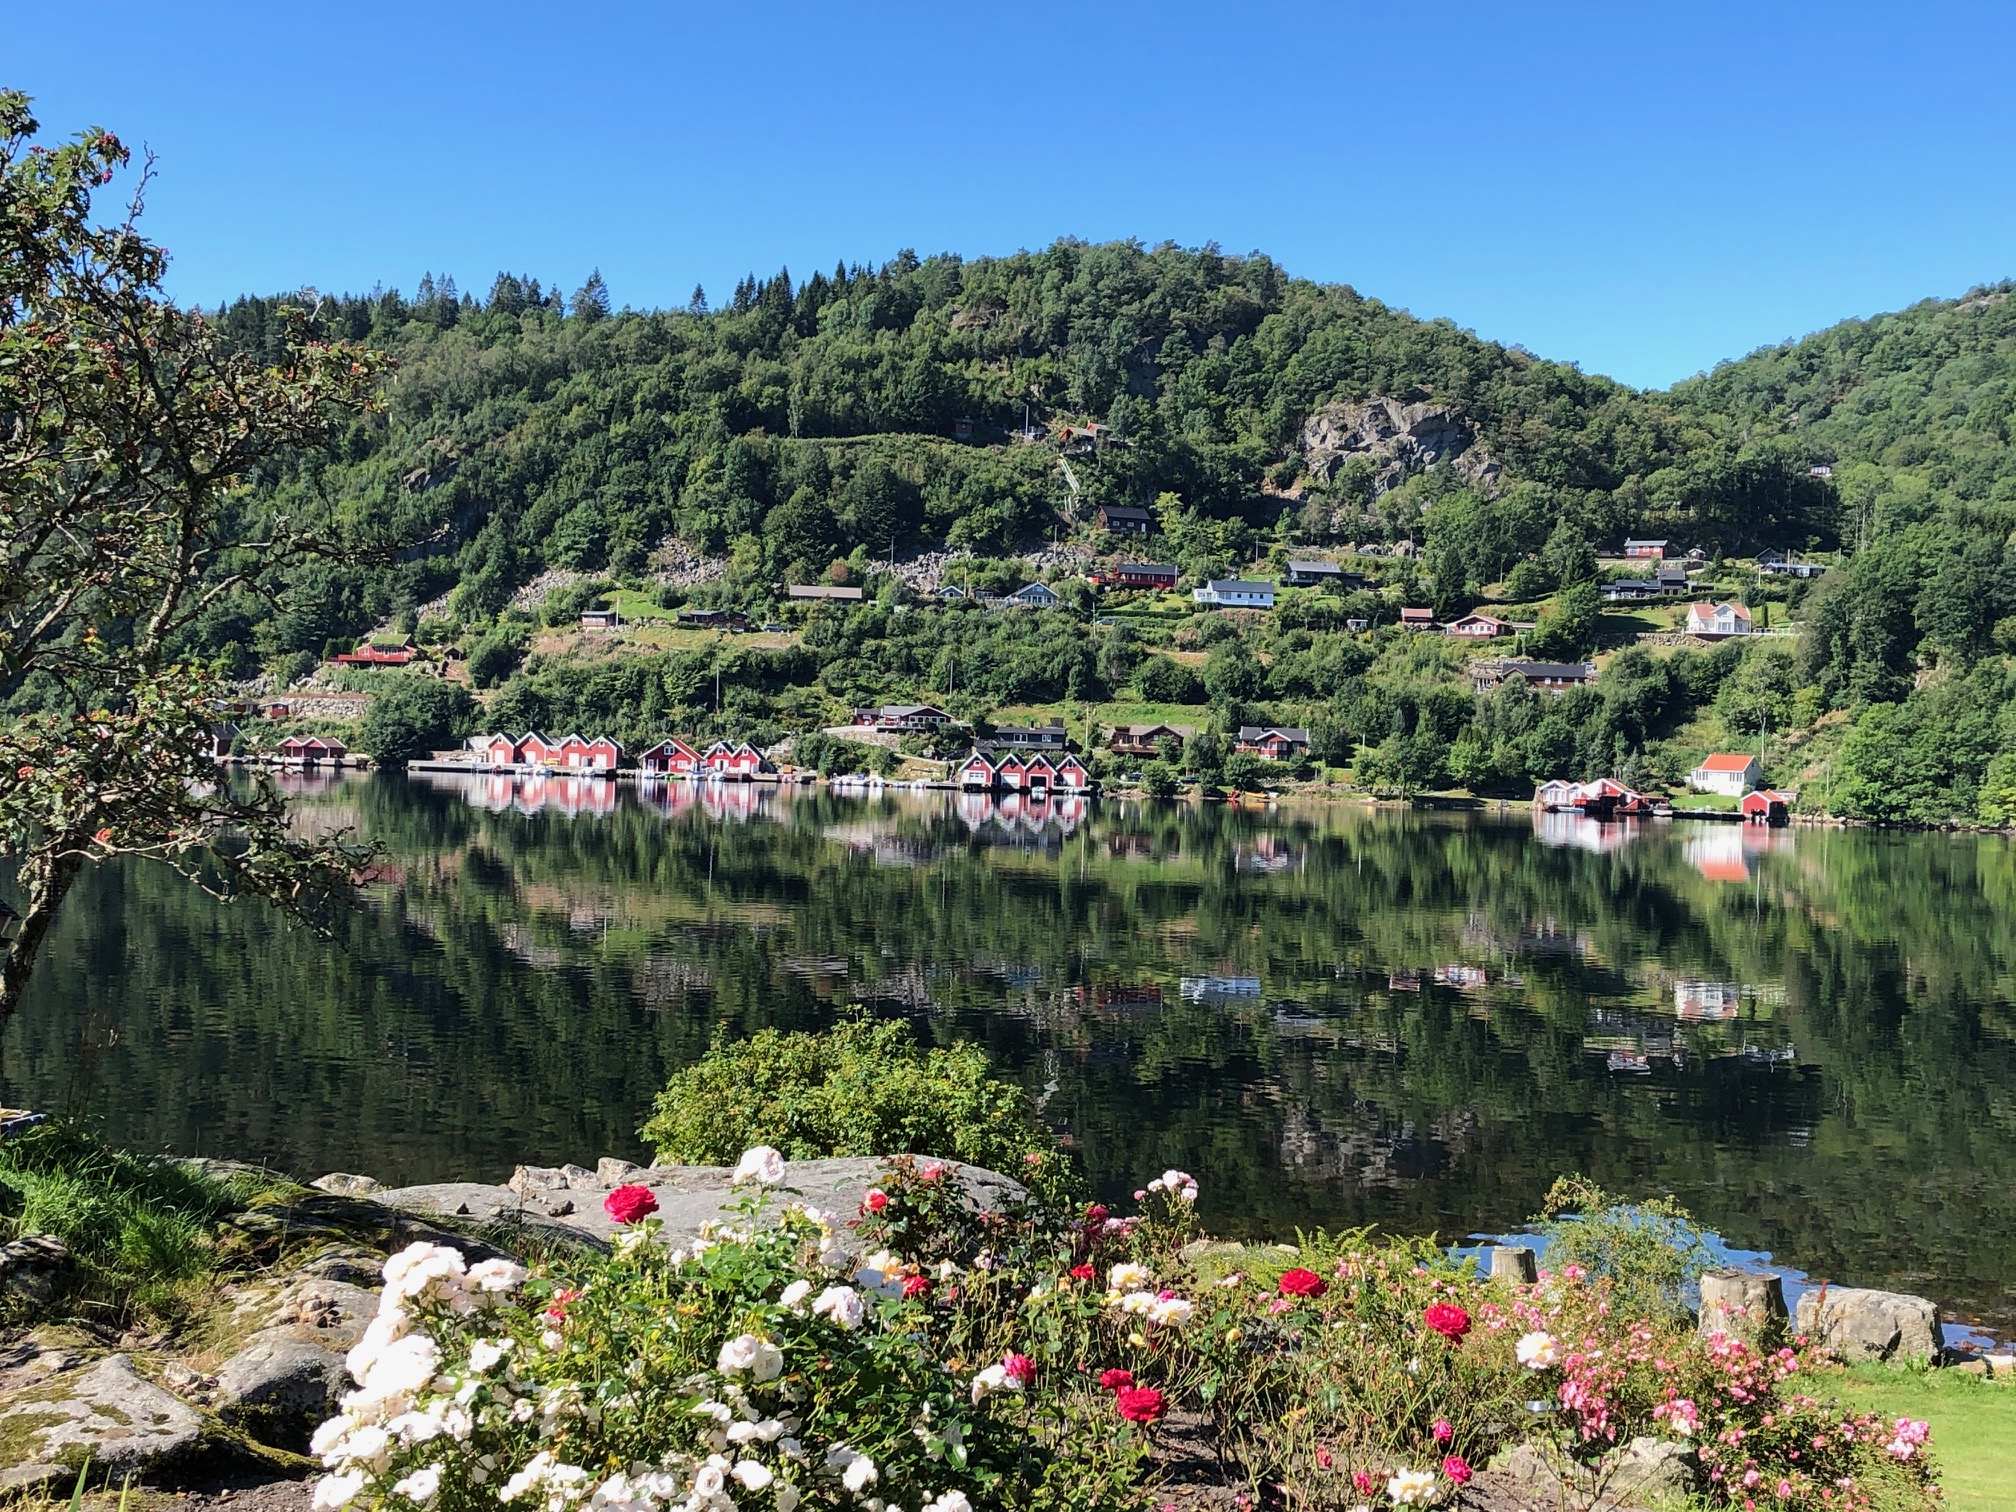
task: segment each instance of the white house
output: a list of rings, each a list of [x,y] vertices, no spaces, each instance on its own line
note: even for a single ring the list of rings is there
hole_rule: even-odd
[[[1756,756],[1739,753],[1720,753],[1709,755],[1690,775],[1690,786],[1699,791],[1739,797],[1757,786],[1761,780],[1761,766]]]
[[[1204,586],[1193,590],[1193,601],[1199,604],[1223,608],[1245,608],[1272,609],[1275,603],[1276,587],[1272,581],[1209,580]]]
[[[1749,634],[1752,629],[1752,617],[1748,607],[1735,603],[1694,603],[1687,606],[1686,631],[1691,634],[1726,636]]]

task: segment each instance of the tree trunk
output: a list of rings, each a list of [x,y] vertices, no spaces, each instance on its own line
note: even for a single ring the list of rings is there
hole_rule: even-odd
[[[82,857],[64,856],[48,863],[30,863],[22,878],[27,891],[27,906],[23,914],[20,933],[0,962],[0,1026],[8,1022],[25,994],[37,956],[58,911],[82,868]]]

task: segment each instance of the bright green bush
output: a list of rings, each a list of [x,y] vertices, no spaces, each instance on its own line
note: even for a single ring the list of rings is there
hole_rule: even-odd
[[[1558,1178],[1548,1192],[1533,1226],[1547,1241],[1547,1264],[1557,1274],[1571,1266],[1612,1283],[1619,1305],[1635,1316],[1674,1318],[1685,1312],[1687,1288],[1696,1282],[1710,1259],[1706,1240],[1686,1209],[1669,1197],[1632,1202],[1577,1174]]]
[[[750,1146],[770,1144],[792,1159],[903,1154],[937,1155],[1009,1174],[1045,1196],[1066,1196],[1078,1179],[1018,1086],[992,1078],[984,1051],[970,1044],[920,1048],[903,1024],[847,1021],[824,1033],[783,1033],[767,1029],[736,1043],[719,1037],[701,1060],[672,1078],[640,1132],[664,1162],[728,1165]]]

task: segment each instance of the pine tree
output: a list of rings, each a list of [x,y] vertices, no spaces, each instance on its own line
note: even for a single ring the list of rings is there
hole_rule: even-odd
[[[572,297],[572,307],[576,316],[585,321],[591,323],[607,317],[611,312],[611,303],[607,287],[598,269],[593,270],[586,281],[577,289]]]
[[[687,307],[688,313],[695,316],[704,316],[710,313],[706,292],[703,285],[696,283]]]

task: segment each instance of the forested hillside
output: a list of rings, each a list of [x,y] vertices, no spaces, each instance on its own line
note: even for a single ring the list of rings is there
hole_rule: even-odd
[[[191,647],[285,681],[370,628],[417,623],[471,653],[497,721],[600,724],[634,736],[666,725],[774,737],[812,727],[853,700],[928,695],[982,714],[1003,706],[1190,708],[1209,729],[1249,718],[1295,719],[1319,730],[1316,758],[1380,788],[1511,791],[1544,774],[1678,781],[1705,748],[1770,741],[1772,778],[1803,788],[1805,806],[1888,819],[2016,818],[2016,602],[2006,544],[2015,507],[2016,304],[2007,285],[1836,328],[1729,364],[1666,393],[1644,393],[1286,273],[1262,255],[1068,242],[1002,259],[926,258],[745,281],[720,308],[616,312],[598,277],[568,298],[505,274],[479,299],[429,276],[414,293],[320,299],[314,318],[326,335],[371,343],[397,359],[381,411],[261,485],[263,506],[331,508],[420,540],[395,569],[315,565],[281,606],[222,601]],[[1074,588],[1056,623],[925,608],[886,565],[949,550],[996,590],[1036,575],[1073,587],[1057,556],[1017,558],[1060,539],[1092,552],[1177,562],[1189,583],[1314,552],[1370,570],[1365,593],[1288,601],[1262,621],[1148,618]],[[788,645],[637,645],[587,661],[534,638],[587,602],[722,605],[774,617],[781,584],[830,579],[865,584],[870,602],[794,624]],[[1703,549],[1696,593],[1745,601],[1782,634],[1705,651],[1666,644],[1671,620],[1600,612],[1598,556],[1630,534]],[[1598,657],[1601,681],[1554,699],[1471,692],[1467,653],[1386,630],[1402,601],[1535,618],[1528,654]],[[286,299],[241,299],[216,319],[247,350],[274,349]],[[1761,580],[1747,562],[1763,546],[1799,553],[1830,569],[1815,583]],[[1158,534],[1143,544],[1099,534],[1092,521],[1107,504],[1152,508]]]
[[[1062,242],[1040,253],[968,262],[903,254],[884,266],[745,281],[724,309],[611,314],[598,281],[569,301],[507,274],[479,301],[429,277],[411,300],[394,293],[322,302],[324,330],[389,350],[400,362],[386,414],[356,428],[338,457],[305,459],[298,479],[404,526],[446,527],[439,549],[395,576],[316,586],[302,615],[269,638],[274,649],[319,649],[323,639],[459,582],[464,615],[496,614],[515,586],[547,566],[637,574],[655,545],[673,532],[705,553],[758,552],[764,572],[798,579],[859,548],[877,557],[940,544],[998,553],[1041,538],[1104,503],[1146,503],[1168,493],[1198,519],[1313,542],[1418,538],[1423,510],[1458,484],[1454,471],[1381,492],[1372,466],[1305,467],[1304,424],[1328,402],[1388,397],[1446,405],[1500,468],[1490,487],[1502,525],[1476,565],[1492,577],[1566,519],[1594,541],[1654,527],[1728,546],[1831,535],[1829,502],[1807,480],[1803,437],[1745,441],[1739,427],[1390,309],[1347,288],[1293,280],[1264,256]],[[1111,432],[1070,462],[1076,493],[1057,465],[1059,447],[1012,445],[1011,434],[1033,419],[1057,435],[1091,421]],[[225,330],[254,350],[276,341],[275,300],[245,299],[220,314]],[[336,602],[319,618],[304,611],[332,585]]]

